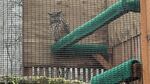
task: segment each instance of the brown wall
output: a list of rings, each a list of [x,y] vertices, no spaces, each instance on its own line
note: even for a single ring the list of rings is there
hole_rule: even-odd
[[[103,11],[101,10],[105,8],[105,0],[24,0],[23,3],[23,17],[24,15],[23,22],[23,61],[24,67],[35,66],[47,66],[52,65],[71,66],[96,66],[98,63],[91,57],[77,57],[79,56],[73,57],[56,57],[52,56],[50,51],[50,47],[54,42],[54,36],[53,36],[51,31],[52,29],[50,26],[49,15],[47,14],[56,11],[62,11],[64,16],[70,27],[70,30],[73,31],[73,29],[89,20],[95,16],[98,12]],[[79,42],[80,43],[107,43],[107,28],[103,29],[101,29],[97,31],[93,34]]]
[[[89,20],[97,14],[97,13],[102,11],[106,6],[105,5],[105,1],[107,0],[24,0],[23,3],[23,17],[24,15],[23,24],[23,61],[24,67],[39,66],[48,66],[53,65],[53,66],[57,65],[66,66],[76,66],[80,67],[87,66],[95,66],[95,67],[99,66],[99,64],[94,58],[90,57],[60,57],[54,58],[50,51],[50,47],[54,42],[54,37],[51,32],[50,32],[52,28],[50,26],[48,13],[50,13],[54,11],[62,11],[67,22],[68,22],[71,31],[78,26]],[[138,13],[129,13],[109,24],[105,29],[101,29],[97,31],[92,35],[86,38],[79,42],[80,43],[107,43],[107,39],[109,39],[109,44],[113,51],[113,56],[112,63],[113,61],[113,66],[117,65],[130,58],[133,57],[140,59],[140,54],[141,56],[140,49],[140,38],[139,17],[140,17]],[[108,0],[107,3],[108,5],[112,4],[112,0]],[[107,38],[107,32],[108,32],[108,37],[110,38]],[[107,27],[108,27],[108,31],[107,31]]]
[[[108,25],[108,30],[109,44],[110,46],[113,50],[113,65],[117,65],[125,61],[126,60],[127,60],[134,57],[135,58],[140,59],[140,27],[139,23],[140,21],[139,17],[140,19],[139,13],[128,13],[114,21]]]

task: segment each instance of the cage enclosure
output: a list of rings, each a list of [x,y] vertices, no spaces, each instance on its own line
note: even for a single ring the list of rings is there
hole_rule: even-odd
[[[67,80],[77,80],[82,81],[82,84],[86,83],[97,84],[120,84],[125,83],[138,84],[142,84],[141,75],[141,42],[140,19],[140,0],[0,0],[0,19],[0,30],[1,28],[0,34],[1,38],[0,43],[0,68],[0,75],[2,79],[9,77],[11,79],[19,77],[22,79],[40,79],[37,77],[56,78],[63,78]],[[10,82],[7,80],[3,80],[0,82]],[[44,82],[44,84],[50,84],[48,83]]]

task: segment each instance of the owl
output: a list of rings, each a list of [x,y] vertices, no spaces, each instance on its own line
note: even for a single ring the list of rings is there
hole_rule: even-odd
[[[56,12],[48,13],[50,17],[50,29],[55,42],[56,42],[71,31],[69,31],[69,26],[66,22],[63,15],[62,11],[60,11]]]

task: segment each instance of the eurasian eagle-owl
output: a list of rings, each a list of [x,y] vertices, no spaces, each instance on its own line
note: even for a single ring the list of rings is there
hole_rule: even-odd
[[[55,12],[49,13],[50,19],[51,32],[55,42],[56,42],[64,36],[69,33],[69,27],[65,20],[63,15],[62,12],[63,11],[58,11],[60,12]]]

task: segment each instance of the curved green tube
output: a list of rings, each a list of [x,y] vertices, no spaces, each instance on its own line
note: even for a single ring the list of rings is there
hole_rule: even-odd
[[[62,38],[52,46],[52,50],[54,51],[58,51],[65,48],[66,47],[71,46],[76,43],[83,38],[90,35],[98,29],[107,24],[108,24],[121,16],[131,11],[134,12],[140,12],[140,4],[139,0],[118,0],[118,1],[106,9],[106,10],[99,14],[94,18],[85,23],[77,28],[73,31]]]
[[[99,74],[97,75],[92,78],[91,83],[92,84],[119,84],[119,82],[129,80],[130,77],[131,79],[132,75],[132,65],[136,63],[141,63],[139,61],[132,59],[129,60],[121,64],[116,67],[113,68],[109,70],[104,72],[105,73]]]

